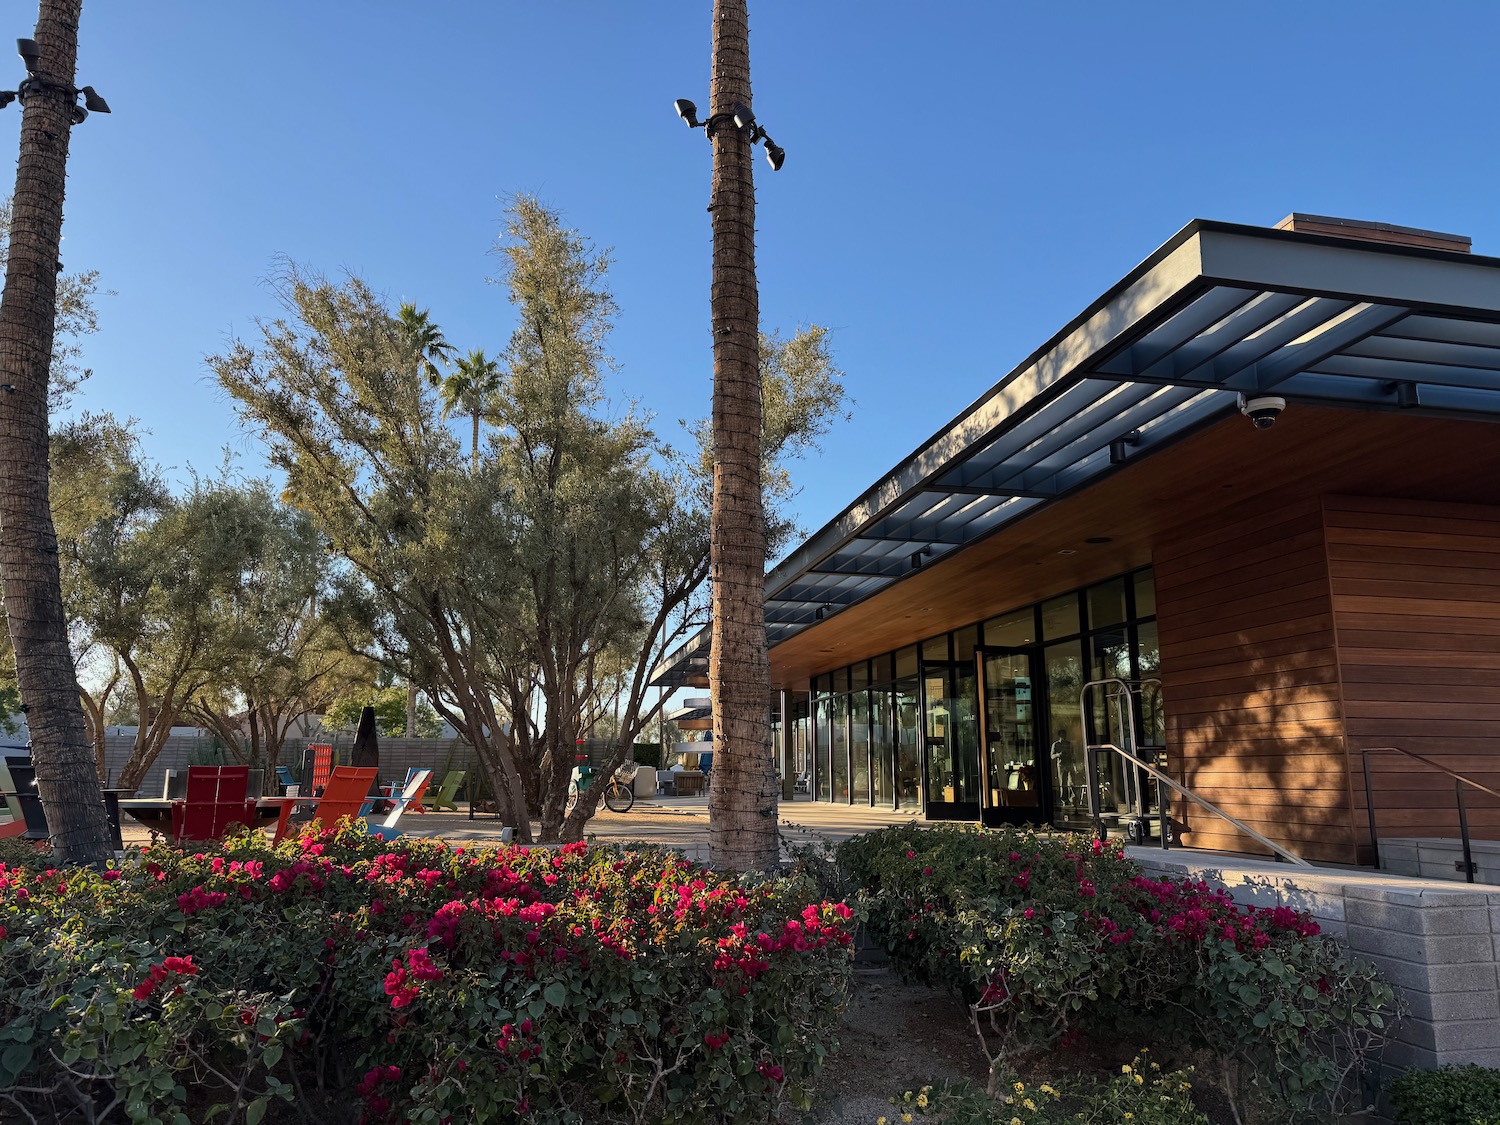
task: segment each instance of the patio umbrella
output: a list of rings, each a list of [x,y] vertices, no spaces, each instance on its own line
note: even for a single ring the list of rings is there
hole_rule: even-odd
[[[351,754],[350,764],[354,767],[379,767],[379,751],[374,708],[367,706],[362,709]],[[372,784],[370,795],[379,799],[383,795],[379,787],[378,774],[376,779]]]

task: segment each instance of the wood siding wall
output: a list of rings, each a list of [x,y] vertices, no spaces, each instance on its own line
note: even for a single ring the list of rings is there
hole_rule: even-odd
[[[1481,506],[1348,497],[1326,497],[1324,512],[1335,624],[1358,823],[1364,825],[1366,803],[1359,750],[1369,747],[1393,745],[1427,757],[1500,791],[1500,509]],[[1371,757],[1378,830],[1382,836],[1456,836],[1459,830],[1453,780],[1392,753]],[[1495,839],[1500,825],[1500,801],[1470,789],[1470,828],[1478,838]]]
[[[1357,842],[1352,828],[1350,778],[1344,736],[1333,612],[1321,506],[1316,498],[1285,507],[1269,497],[1237,507],[1232,515],[1156,545],[1154,560],[1170,770],[1187,786],[1262,833],[1310,859],[1354,862]],[[1219,819],[1178,800],[1174,815],[1183,844],[1196,847],[1256,851],[1264,850]]]

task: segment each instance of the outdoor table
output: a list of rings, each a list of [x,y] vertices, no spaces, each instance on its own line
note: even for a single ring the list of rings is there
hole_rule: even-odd
[[[175,799],[161,798],[118,799],[118,807],[139,822],[156,831],[171,835],[171,808]],[[260,822],[267,823],[279,817],[284,820],[289,813],[291,805],[303,798],[262,797],[257,799],[257,817]]]

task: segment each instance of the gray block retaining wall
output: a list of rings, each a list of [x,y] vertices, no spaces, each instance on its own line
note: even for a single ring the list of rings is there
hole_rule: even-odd
[[[1223,885],[1238,903],[1260,906],[1286,906],[1309,912],[1328,933],[1345,940],[1353,951],[1375,963],[1403,994],[1411,1010],[1385,1052],[1385,1064],[1399,1068],[1471,1063],[1500,1068],[1500,886],[1408,878],[1381,872],[1322,867],[1307,869],[1282,864],[1180,851],[1130,847],[1129,854],[1152,874],[1186,876]]]

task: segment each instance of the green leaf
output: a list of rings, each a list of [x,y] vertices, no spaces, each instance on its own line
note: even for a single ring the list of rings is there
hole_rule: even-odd
[[[568,990],[564,984],[554,981],[546,986],[543,992],[543,998],[550,1005],[556,1007],[563,1007],[567,1000]]]
[[[265,1097],[260,1097],[251,1102],[246,1108],[245,1117],[246,1125],[259,1125],[266,1112],[269,1099]]]
[[[18,1076],[24,1072],[29,1065],[33,1056],[33,1048],[23,1044],[13,1044],[5,1049],[0,1056],[0,1066],[9,1074]]]

